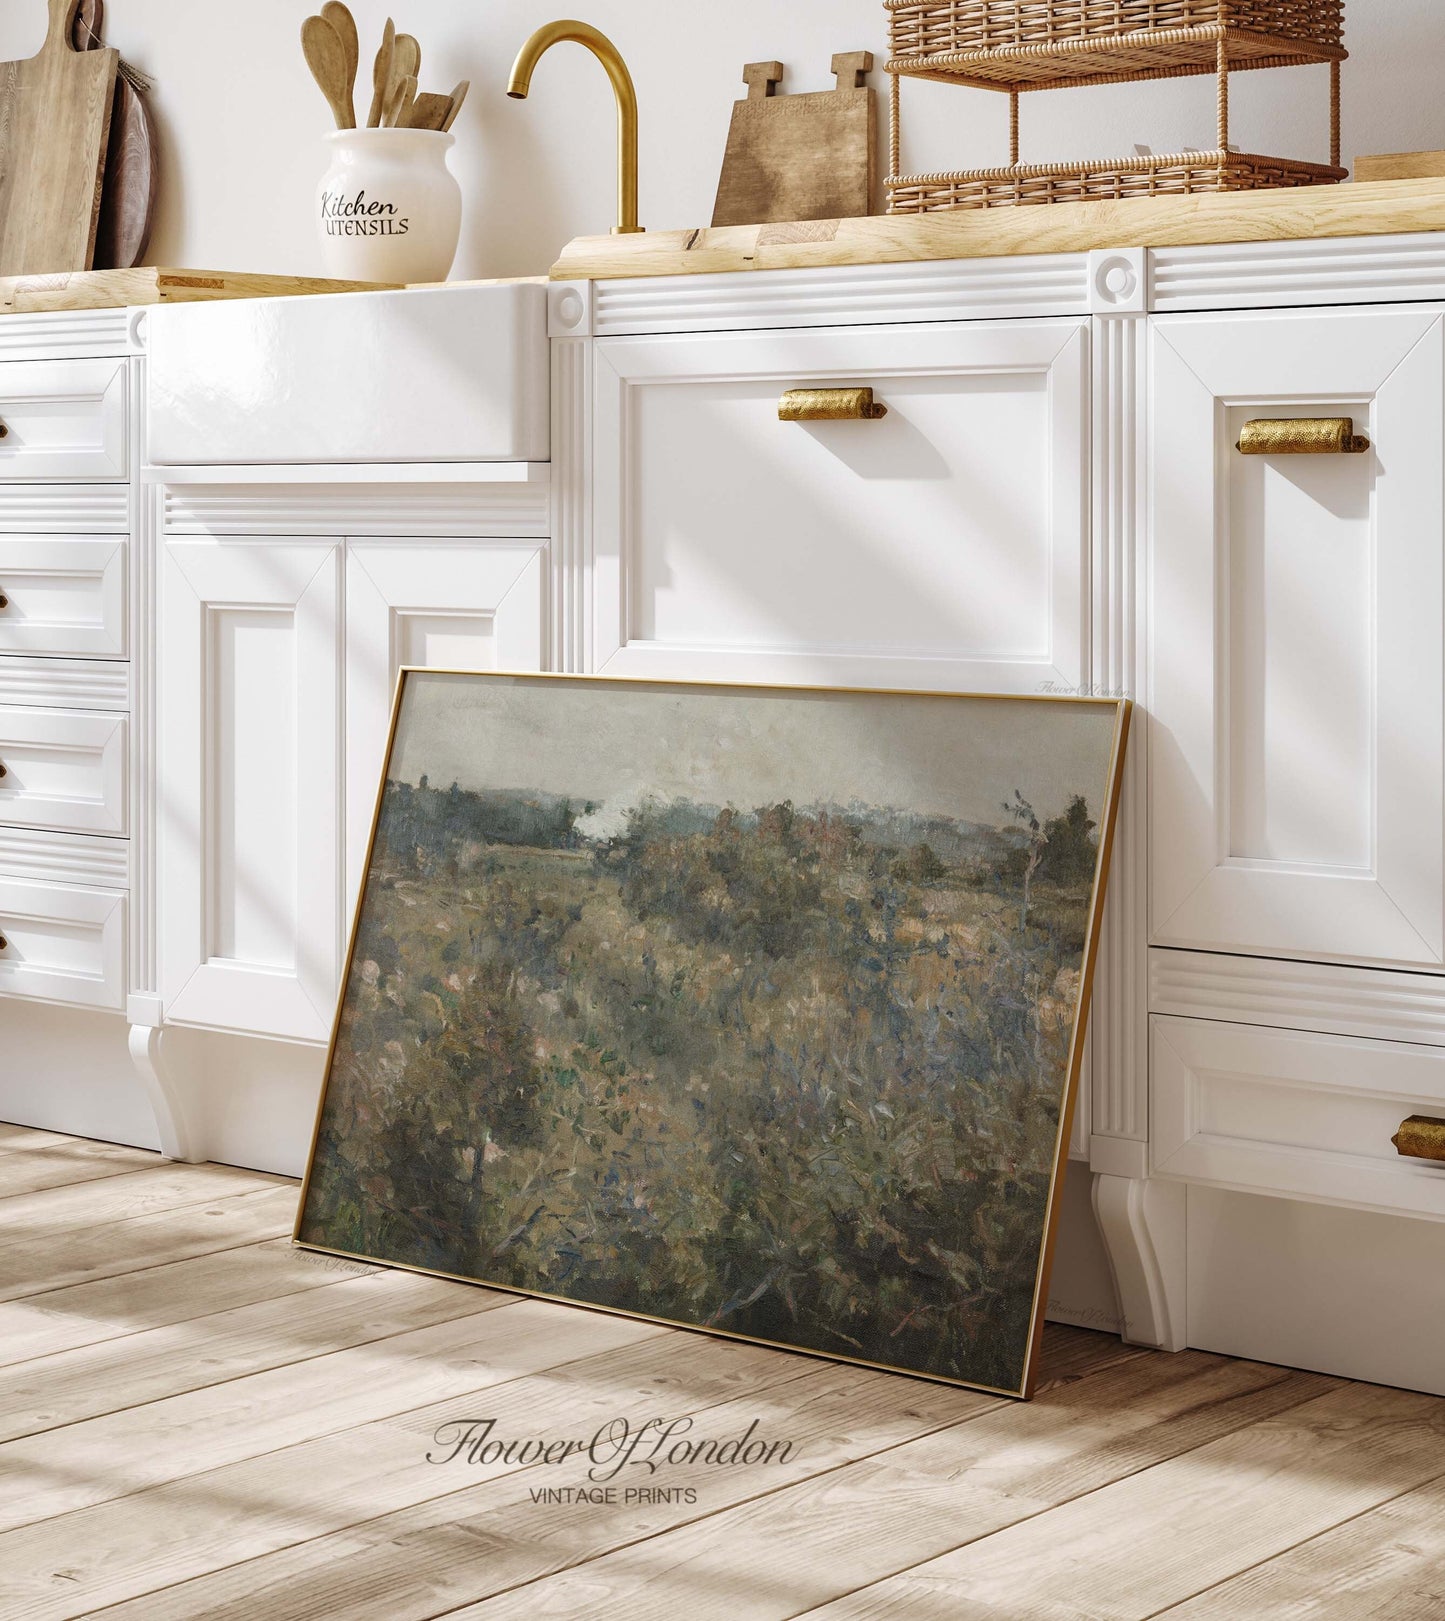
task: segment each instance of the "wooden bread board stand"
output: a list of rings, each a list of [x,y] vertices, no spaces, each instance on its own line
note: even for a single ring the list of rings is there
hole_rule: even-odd
[[[859,51],[835,55],[831,61],[838,87],[832,91],[780,96],[775,93],[784,73],[781,62],[749,63],[743,71],[750,95],[735,103],[713,218],[714,226],[868,215],[876,182],[877,111],[875,94],[864,82],[874,63],[871,53]]]
[[[132,269],[0,278],[0,313],[14,314],[122,308],[133,306],[390,290],[396,285],[307,278],[140,267]]]

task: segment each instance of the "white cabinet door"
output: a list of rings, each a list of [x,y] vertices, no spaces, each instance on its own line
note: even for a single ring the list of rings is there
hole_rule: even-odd
[[[594,604],[590,667],[612,674],[1023,692],[1076,687],[1084,680],[1087,600],[1088,323],[1069,320],[827,329],[606,339],[597,343]],[[785,391],[869,386],[889,414],[877,420],[781,422],[778,407]]]
[[[167,543],[164,556],[160,621],[160,898],[162,982],[167,1020],[305,1041],[328,1040],[339,979],[341,929],[339,544],[230,540]]]
[[[353,541],[348,548],[347,578],[346,735],[348,911],[358,894],[386,753],[390,713],[398,672],[405,666],[474,670],[531,671],[545,668],[545,542],[455,542],[399,541]]]
[[[1158,945],[1438,968],[1445,959],[1445,847],[1442,592],[1442,320],[1437,309],[1160,319],[1153,327],[1151,706],[1151,933]],[[1373,444],[1368,454],[1246,457],[1234,447],[1248,419],[1350,416]]]

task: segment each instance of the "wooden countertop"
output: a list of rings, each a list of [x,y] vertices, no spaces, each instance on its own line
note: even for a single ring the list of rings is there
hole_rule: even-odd
[[[140,267],[134,269],[33,275],[0,278],[0,314],[110,309],[170,303],[386,290],[391,285],[258,274]]]
[[[1435,178],[1265,191],[1015,207],[758,226],[649,232],[634,236],[583,237],[570,243],[551,272],[552,280],[591,280],[1079,252],[1105,248],[1159,247],[1391,235],[1445,230],[1445,179]]]

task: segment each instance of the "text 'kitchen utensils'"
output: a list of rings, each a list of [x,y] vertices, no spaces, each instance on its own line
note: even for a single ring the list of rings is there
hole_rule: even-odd
[[[418,92],[422,56],[419,42],[410,34],[398,34],[393,21],[388,18],[372,71],[372,94],[367,119],[367,128],[402,128],[444,132],[452,128],[471,85],[463,81],[449,94]],[[355,92],[360,66],[360,41],[354,17],[342,0],[327,0],[318,14],[305,18],[301,34],[304,57],[332,112],[338,131],[357,128]]]

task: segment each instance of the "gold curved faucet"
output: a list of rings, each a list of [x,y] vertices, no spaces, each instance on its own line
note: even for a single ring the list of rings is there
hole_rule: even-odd
[[[618,112],[619,221],[612,234],[635,234],[643,231],[638,222],[638,104],[632,76],[615,45],[595,27],[576,20],[560,20],[540,27],[522,47],[513,68],[507,92],[511,99],[527,99],[533,73],[543,54],[558,42],[575,42],[588,47],[603,65],[615,90]]]

